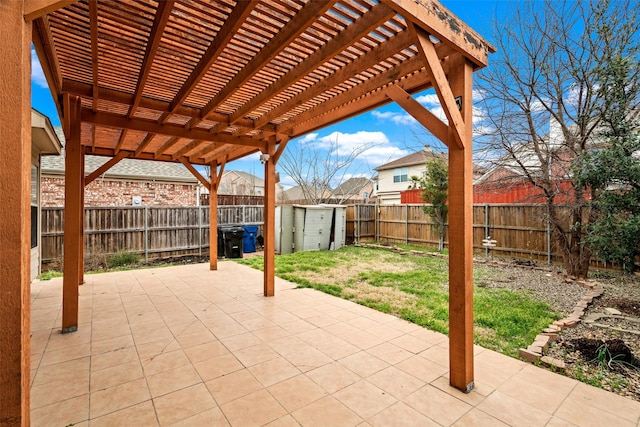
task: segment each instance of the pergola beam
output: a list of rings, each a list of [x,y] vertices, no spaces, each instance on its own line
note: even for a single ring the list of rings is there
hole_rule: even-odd
[[[93,92],[92,85],[81,82],[64,79],[61,80],[59,93],[67,93],[85,98],[91,98]],[[105,101],[122,104],[125,106],[130,105],[134,99],[133,95],[100,86],[99,89],[100,99]],[[139,103],[139,107],[162,112],[169,112],[171,107],[169,102],[142,96]],[[183,105],[178,107],[174,113],[182,116],[194,118],[200,118],[201,114],[200,109]],[[207,119],[217,122],[228,123],[229,119],[228,115],[217,113],[210,113]],[[253,120],[245,119],[236,122],[234,126],[246,128],[250,131],[256,129]],[[276,133],[275,126],[271,125],[266,125],[260,128],[263,132],[272,133]]]
[[[196,179],[198,179],[207,190],[211,191],[211,185],[209,181],[201,175],[199,171],[195,169],[191,163],[185,159],[181,157],[180,161],[192,174]]]
[[[348,107],[350,112],[346,114],[346,117],[368,110],[388,100],[385,94],[379,89],[393,77],[397,77],[393,84],[400,84],[408,93],[418,88],[427,88],[430,84],[425,72],[413,75],[424,66],[420,57],[416,56],[395,67],[369,79],[364,83],[342,92],[314,109],[310,109],[280,124],[277,131],[296,137],[313,130],[323,127],[328,123],[332,123],[336,120],[333,116],[341,118],[343,108]],[[364,97],[376,100],[371,102],[367,101],[361,102]],[[357,99],[359,105],[353,105]],[[403,76],[410,76],[404,79]]]
[[[325,63],[378,27],[382,23],[394,15],[393,11],[385,5],[377,4],[336,37],[329,41],[321,48],[311,54],[302,62],[292,69],[284,76],[276,81],[267,89],[261,92],[251,100],[243,105],[232,114],[230,119],[232,125],[246,114],[259,107],[272,98],[304,78],[321,64]]]
[[[313,86],[304,92],[304,98],[297,97],[293,97],[258,118],[255,122],[257,128],[267,124],[272,120],[300,105],[306,100],[314,98],[346,81],[353,76],[368,69],[379,62],[380,60],[388,58],[415,43],[408,31],[402,31],[386,43],[377,46],[363,55],[354,60],[346,66],[338,70],[330,76],[323,79]]]
[[[465,129],[465,125],[455,98],[450,87],[444,70],[435,50],[433,42],[430,40],[429,35],[419,28],[415,28],[419,51],[425,62],[426,68],[438,98],[450,125],[449,126],[454,133],[459,148],[463,148],[466,140]]]
[[[202,117],[205,118],[221,104],[234,94],[241,86],[249,80],[282,51],[289,43],[297,38],[309,25],[318,16],[323,14],[336,1],[317,0],[309,2],[288,22],[286,26],[276,33],[276,34],[253,59],[249,61],[235,77],[215,96],[209,101],[202,111]]]
[[[153,134],[149,133],[145,137],[140,143],[135,151],[134,156],[135,157],[139,156],[152,141],[156,135],[157,134]]]
[[[435,0],[416,1],[412,0],[380,0],[385,4],[392,8],[400,15],[420,28],[447,44],[470,60],[479,68],[487,65],[489,52],[495,52],[495,48],[489,44],[478,34],[465,23]]]
[[[124,151],[120,151],[115,157],[113,157],[101,166],[92,172],[92,173],[85,177],[84,182],[84,186],[88,185],[96,179],[114,166],[124,158],[128,157],[129,153]]]
[[[133,117],[140,103],[143,91],[145,86],[158,48],[166,25],[169,19],[175,0],[164,0],[159,2],[158,6],[147,44],[139,76],[137,81],[133,99],[128,115],[129,119]]]
[[[92,74],[92,96],[93,100],[92,104],[93,112],[97,111],[98,99],[99,95],[98,91],[99,83],[99,62],[98,39],[98,13],[97,9],[98,5],[98,1],[91,1],[89,4],[90,28],[91,48]]]
[[[449,143],[449,132],[448,125],[446,124],[418,102],[400,87],[394,84],[388,86],[385,90],[387,95],[435,136],[447,146]]]
[[[153,156],[153,159],[156,160],[170,148],[177,143],[180,139],[180,138],[175,136],[170,138],[161,146],[161,147],[156,150]]]
[[[76,2],[78,0],[24,0],[24,19],[26,22],[30,22],[56,10]]]
[[[107,113],[95,113],[90,110],[83,109],[82,114],[82,121],[84,122],[112,128],[138,131],[162,135],[175,136],[182,138],[192,139],[240,145],[251,146],[257,148],[264,148],[265,142],[258,140],[252,138],[219,134],[213,134],[204,130],[192,129],[188,130],[183,127],[175,125],[161,125],[154,121],[141,119],[130,119],[117,114]]]
[[[229,17],[225,22],[208,48],[194,69],[171,102],[168,113],[173,113],[178,109],[201,80],[207,73],[213,64],[219,57],[229,42],[250,14],[257,2],[251,1],[238,1],[235,6]],[[166,115],[167,119],[170,116]],[[162,123],[165,120],[161,119]]]
[[[172,160],[176,160],[182,158],[182,156],[189,152],[193,150],[203,143],[203,141],[201,140],[193,140],[180,149],[175,153],[172,156]]]

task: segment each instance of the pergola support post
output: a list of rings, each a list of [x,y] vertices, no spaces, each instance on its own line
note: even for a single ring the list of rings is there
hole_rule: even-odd
[[[220,165],[220,169],[218,172],[218,163],[214,161],[210,165],[211,181],[209,185],[209,191],[210,195],[209,199],[210,215],[210,270],[217,270],[218,249],[217,246],[218,237],[217,230],[218,223],[217,218],[217,210],[218,206],[217,201],[218,189],[224,170],[226,163],[226,157]]]
[[[31,24],[23,19],[24,5],[22,1],[0,1],[0,39],[2,43],[2,60],[0,64],[0,149],[2,153],[0,160],[0,317],[2,324],[0,331],[0,425],[28,426],[30,421],[30,220],[31,116]]]
[[[450,120],[448,125],[428,111],[400,87],[393,85],[386,88],[386,95],[397,103],[435,136],[448,146],[449,192],[448,196],[449,214],[449,339],[450,385],[465,392],[472,391],[474,384],[473,337],[473,233],[472,118],[472,80],[473,66],[461,55],[451,55],[448,80],[445,79],[439,61],[431,61],[428,53],[424,55],[427,68],[432,75],[440,75],[439,79],[433,78],[434,87],[437,93],[451,100],[460,97],[461,103],[461,111],[447,111],[455,102],[441,103],[448,117],[459,116],[458,120]],[[428,50],[432,48],[427,37],[418,30],[418,36],[421,40],[421,48]]]
[[[450,125],[449,133],[449,252],[449,343],[450,385],[465,392],[472,391],[474,384],[473,335],[473,209],[472,114],[472,65],[461,55],[453,55],[449,78],[449,84],[455,97],[461,97],[461,112],[464,124],[463,141],[464,145],[461,149],[455,142],[459,135]]]
[[[83,183],[84,177],[84,155],[81,144],[81,102],[80,97],[65,95],[64,100],[64,115],[63,125],[66,139],[65,150],[65,187],[64,230],[64,257],[63,280],[62,333],[75,332],[78,327],[78,300],[79,286],[83,280],[83,233],[84,211],[83,200],[84,187]]]
[[[267,143],[267,150],[264,154],[269,157],[264,163],[265,168],[264,172],[265,182],[264,209],[264,224],[263,228],[264,242],[264,296],[274,296],[275,292],[275,280],[274,276],[275,262],[275,202],[276,196],[275,192],[276,170],[275,141]]]

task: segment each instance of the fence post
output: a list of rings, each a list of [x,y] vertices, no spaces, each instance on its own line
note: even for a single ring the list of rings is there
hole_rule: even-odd
[[[202,206],[198,206],[198,230],[199,250],[199,256],[202,256]]]
[[[548,265],[551,265],[552,261],[551,244],[551,227],[549,206],[547,204],[547,261]]]
[[[148,215],[149,213],[148,206],[145,206],[144,209],[145,224],[144,235],[145,242],[144,246],[145,254],[145,262],[148,262],[148,242],[149,238],[148,227]]]
[[[360,245],[360,205],[355,203],[354,208],[354,214],[355,218],[354,229],[354,235],[355,243],[356,245]]]
[[[484,212],[485,220],[484,218],[485,226],[485,233],[484,239],[488,238],[489,234],[489,216],[488,212],[489,208],[488,204],[484,204]],[[485,248],[485,256],[489,256],[489,248],[487,245]]]
[[[376,202],[374,215],[375,233],[376,242],[380,242],[380,229],[379,206],[377,202]]]
[[[405,204],[405,244],[408,245],[409,243],[409,205],[407,204]]]
[[[245,205],[242,205],[242,218],[241,222],[243,225],[246,224],[246,218]]]

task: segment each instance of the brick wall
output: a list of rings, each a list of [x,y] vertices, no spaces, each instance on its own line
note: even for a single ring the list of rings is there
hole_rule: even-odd
[[[132,206],[132,196],[141,196],[143,205],[152,206],[196,206],[196,184],[134,181],[128,181],[97,179],[85,188],[85,206]],[[64,206],[64,178],[43,177],[41,181],[41,206],[46,207]]]

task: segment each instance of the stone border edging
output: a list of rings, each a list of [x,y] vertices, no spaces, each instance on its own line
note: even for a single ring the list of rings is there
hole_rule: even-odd
[[[561,371],[564,371],[565,367],[564,361],[552,358],[544,355],[548,348],[550,342],[559,340],[559,334],[563,329],[575,327],[582,319],[588,306],[592,303],[594,299],[603,295],[604,289],[595,283],[589,283],[585,281],[576,281],[576,283],[586,289],[587,291],[576,305],[573,311],[568,317],[554,322],[544,329],[542,333],[537,335],[533,343],[525,349],[520,348],[519,352],[519,356],[526,361],[533,363],[540,361],[548,366],[552,366]]]

